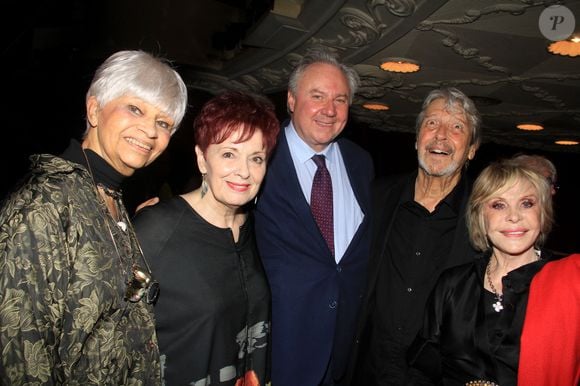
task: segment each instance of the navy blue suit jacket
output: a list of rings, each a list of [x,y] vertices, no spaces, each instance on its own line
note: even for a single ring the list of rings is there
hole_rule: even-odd
[[[278,386],[317,385],[321,382],[330,359],[333,365],[333,376],[336,380],[343,376],[354,337],[357,317],[366,284],[367,265],[370,245],[370,191],[374,170],[371,157],[367,152],[349,140],[339,138],[338,143],[355,196],[364,214],[363,220],[340,262],[336,263],[317,226],[299,183],[283,129],[276,149],[268,164],[268,169],[257,204],[255,215],[256,235],[260,254],[270,283],[272,295],[272,384]]]

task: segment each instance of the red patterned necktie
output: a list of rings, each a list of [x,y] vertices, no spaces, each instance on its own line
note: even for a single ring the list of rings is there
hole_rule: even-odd
[[[312,158],[318,168],[314,176],[312,187],[310,204],[312,213],[325,240],[334,257],[334,239],[333,216],[333,197],[331,177],[325,164],[325,155],[314,155]]]

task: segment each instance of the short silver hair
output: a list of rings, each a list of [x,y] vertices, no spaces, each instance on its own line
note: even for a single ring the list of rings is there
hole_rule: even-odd
[[[174,131],[178,128],[185,114],[187,106],[187,88],[181,77],[164,58],[159,58],[140,50],[125,50],[114,53],[101,64],[96,71],[86,95],[86,100],[94,96],[101,107],[114,99],[128,95],[137,97],[157,107],[170,116],[174,122]],[[87,130],[91,127],[87,119]]]
[[[481,117],[473,101],[461,91],[458,88],[451,87],[432,90],[427,96],[423,102],[421,111],[418,116],[416,122],[416,134],[418,135],[422,124],[425,117],[426,111],[431,103],[439,99],[444,99],[446,107],[452,111],[458,107],[460,108],[465,115],[469,124],[471,132],[471,136],[470,145],[474,145],[479,146],[481,139]]]
[[[288,89],[293,95],[296,95],[299,82],[307,67],[313,64],[318,63],[328,64],[336,67],[343,73],[347,80],[349,87],[349,93],[348,97],[349,105],[352,104],[353,99],[360,83],[360,78],[357,72],[351,67],[340,62],[339,61],[335,53],[324,47],[313,47],[308,50],[294,69],[289,78]]]

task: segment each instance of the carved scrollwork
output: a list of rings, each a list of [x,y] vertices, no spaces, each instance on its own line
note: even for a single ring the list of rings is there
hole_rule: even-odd
[[[375,9],[381,6],[386,7],[390,13],[396,16],[402,17],[406,17],[411,15],[415,12],[416,8],[416,2],[413,0],[369,0],[368,3],[368,8]]]
[[[343,7],[339,13],[339,19],[342,24],[347,27],[348,36],[343,36],[339,34],[336,38],[332,39],[320,38],[314,37],[310,40],[312,44],[322,44],[333,47],[338,47],[342,49],[349,48],[358,48],[375,41],[381,37],[381,33],[387,26],[377,24],[377,21],[370,15],[358,9],[350,7]]]

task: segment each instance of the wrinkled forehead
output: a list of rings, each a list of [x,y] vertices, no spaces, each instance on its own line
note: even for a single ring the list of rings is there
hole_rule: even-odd
[[[444,112],[450,115],[452,115],[465,120],[466,116],[465,111],[463,107],[460,103],[451,101],[452,100],[447,100],[443,98],[439,98],[432,101],[429,105],[427,109],[427,116],[431,113],[440,112]]]

